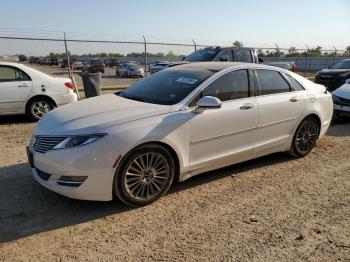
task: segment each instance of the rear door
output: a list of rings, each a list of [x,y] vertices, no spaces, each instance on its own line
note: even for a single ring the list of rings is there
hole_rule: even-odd
[[[293,85],[284,74],[274,70],[258,69],[255,72],[258,87],[257,100],[259,108],[258,127],[256,134],[255,152],[266,150],[284,145],[294,133],[295,128],[298,124],[304,108],[305,99],[304,98],[304,92]]]
[[[0,65],[0,113],[13,113],[18,111],[26,100],[30,93],[32,88],[32,82],[29,76],[21,70],[15,67],[11,66]]]

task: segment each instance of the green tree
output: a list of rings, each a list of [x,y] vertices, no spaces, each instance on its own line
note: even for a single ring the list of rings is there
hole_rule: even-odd
[[[236,41],[233,42],[233,46],[236,47],[242,47],[245,45],[241,42],[236,40]]]

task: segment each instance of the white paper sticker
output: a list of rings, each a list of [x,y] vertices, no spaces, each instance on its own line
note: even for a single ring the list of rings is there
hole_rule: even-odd
[[[179,78],[175,81],[188,84],[193,84],[197,82],[199,80],[197,79],[183,77],[181,77]]]

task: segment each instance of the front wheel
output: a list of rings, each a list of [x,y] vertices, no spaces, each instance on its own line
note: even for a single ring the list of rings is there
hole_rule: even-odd
[[[288,152],[292,155],[296,157],[301,157],[305,156],[310,153],[314,146],[318,137],[319,131],[317,120],[315,117],[307,117],[300,123],[294,135],[290,151]]]
[[[116,176],[114,182],[114,190],[120,200],[130,206],[141,206],[149,204],[158,199],[168,191],[173,181],[175,170],[174,160],[170,152],[164,147],[154,144],[148,144],[137,148],[126,155],[116,173]]]

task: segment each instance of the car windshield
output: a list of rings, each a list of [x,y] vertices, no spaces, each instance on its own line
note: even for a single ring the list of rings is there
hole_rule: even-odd
[[[115,94],[123,97],[148,103],[166,105],[173,105],[180,102],[205,80],[214,74],[214,71],[204,69],[184,68],[172,68],[161,71],[133,84],[133,85],[123,91]]]
[[[201,49],[192,53],[185,58],[184,61],[192,62],[209,61],[213,60],[215,56],[219,53],[221,49],[218,47],[215,48],[213,47],[209,48],[207,48]]]
[[[350,60],[344,60],[342,61],[337,62],[328,68],[332,69],[350,69]]]

